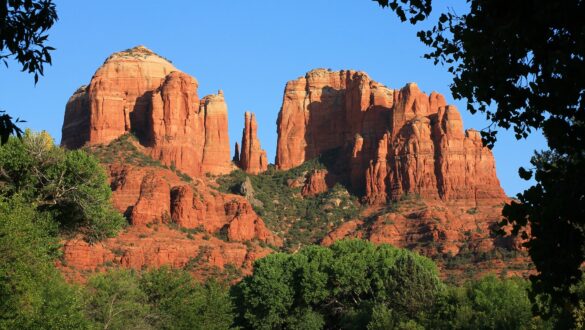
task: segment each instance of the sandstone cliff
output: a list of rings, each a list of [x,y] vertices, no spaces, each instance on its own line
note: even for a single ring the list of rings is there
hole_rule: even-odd
[[[315,69],[304,77],[288,82],[285,88],[283,102],[277,123],[278,139],[276,166],[280,169],[288,169],[299,165],[330,150],[338,150],[336,161],[342,175],[354,192],[363,196],[364,200],[371,204],[382,204],[408,194],[418,195],[426,199],[436,199],[469,205],[498,203],[506,199],[495,173],[495,164],[491,151],[483,146],[478,132],[472,130],[464,131],[460,115],[455,107],[446,105],[444,97],[434,92],[428,95],[420,91],[416,84],[411,83],[399,90],[390,89],[373,80],[364,72]]]
[[[242,135],[241,152],[237,143],[234,159],[237,162],[238,166],[248,173],[253,174],[258,174],[267,170],[268,162],[265,150],[261,149],[260,142],[257,137],[257,125],[254,113],[246,112],[245,115],[245,124]]]
[[[79,88],[67,103],[62,133],[62,145],[68,148],[76,148],[86,145],[106,144],[127,133],[135,134],[142,145],[150,149],[146,152],[167,166],[172,166],[192,176],[200,176],[206,173],[220,174],[229,172],[232,168],[229,150],[229,139],[227,131],[227,108],[222,92],[200,99],[197,93],[198,83],[196,79],[178,70],[168,61],[144,47],[140,46],[110,56],[94,75],[88,87]]]

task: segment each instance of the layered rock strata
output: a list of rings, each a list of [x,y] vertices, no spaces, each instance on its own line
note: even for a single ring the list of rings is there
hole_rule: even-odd
[[[198,84],[196,79],[178,70],[168,61],[144,47],[140,46],[110,56],[96,72],[87,87],[82,87],[76,91],[67,104],[62,132],[62,146],[69,148],[78,148],[84,145],[106,144],[124,134],[131,133],[137,136],[143,146],[147,147],[150,155],[168,166],[172,166],[191,176],[200,176],[206,173],[219,174],[227,173],[232,170],[230,157],[227,115],[227,108],[222,92],[199,99],[197,92]]]
[[[429,95],[422,92],[415,83],[411,83],[399,90],[390,89],[372,80],[366,73],[355,71],[331,71],[317,68],[303,77],[287,83],[277,123],[278,139],[276,165],[279,169],[289,169],[331,150],[338,150],[337,162],[342,164],[342,173],[351,188],[371,204],[380,204],[409,194],[432,200],[437,199],[465,204],[498,203],[506,198],[496,176],[494,159],[491,151],[482,145],[479,133],[473,130],[464,131],[460,114],[455,107],[447,105],[443,96],[434,92]]]

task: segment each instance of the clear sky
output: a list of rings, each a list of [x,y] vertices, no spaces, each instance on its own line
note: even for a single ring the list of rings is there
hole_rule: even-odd
[[[228,106],[230,139],[232,144],[241,138],[244,111],[256,112],[260,140],[272,163],[274,159],[277,137],[275,125],[286,81],[302,76],[312,68],[351,69],[366,71],[373,79],[393,88],[399,88],[410,82],[417,82],[422,90],[429,93],[434,90],[445,95],[449,103],[454,104],[461,110],[465,128],[482,129],[488,125],[482,114],[472,115],[466,112],[465,102],[455,101],[448,91],[452,76],[444,68],[422,58],[426,50],[415,35],[425,25],[414,27],[398,20],[393,13],[368,0],[306,0],[286,1],[252,0],[248,1],[206,0],[181,1],[113,0],[88,1],[56,0],[59,21],[50,31],[49,44],[58,49],[52,53],[53,65],[47,68],[35,87],[33,76],[20,72],[18,63],[11,61],[8,68],[0,67],[0,108],[28,121],[21,126],[37,130],[46,130],[59,142],[65,106],[69,97],[80,85],[87,84],[95,71],[111,53],[141,44],[171,60],[176,67],[198,79],[200,97],[223,89]],[[543,149],[546,143],[541,135],[534,135],[527,140],[516,141],[511,132],[499,133],[499,140],[494,150],[499,178],[507,194],[514,195],[530,185],[518,177],[517,168],[528,163],[534,149]],[[466,10],[462,1],[437,1],[435,12],[450,4],[458,13]]]

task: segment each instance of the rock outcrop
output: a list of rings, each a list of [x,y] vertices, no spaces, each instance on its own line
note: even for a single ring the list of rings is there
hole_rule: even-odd
[[[70,149],[86,145],[98,155],[105,150],[102,161],[109,175],[114,205],[131,223],[119,236],[91,245],[78,238],[64,240],[62,271],[74,278],[115,266],[139,269],[169,265],[193,270],[194,275],[203,276],[211,267],[222,268],[228,264],[249,273],[254,260],[271,252],[266,246],[283,247],[283,238],[270,231],[255,210],[265,211],[266,191],[250,176],[226,190],[223,179],[204,174],[228,174],[236,165],[250,175],[267,171],[268,160],[257,136],[257,124],[254,114],[246,112],[241,144],[236,143],[234,158],[230,159],[227,110],[223,92],[199,98],[197,80],[178,70],[168,61],[141,46],[111,55],[97,71],[88,86],[79,87],[67,104],[61,144]],[[496,176],[492,152],[483,146],[479,132],[464,129],[459,112],[438,93],[425,94],[413,82],[398,90],[387,88],[362,72],[318,69],[287,83],[277,123],[278,138],[276,162],[277,169],[288,170],[316,157],[321,159],[282,177],[292,200],[311,200],[325,210],[353,210],[358,203],[348,192],[361,196],[362,205],[347,217],[321,219],[319,237],[324,246],[347,236],[414,249],[428,256],[451,256],[490,253],[504,243],[511,245],[514,241],[500,242],[490,236],[492,225],[500,220],[502,204],[507,200]],[[270,218],[271,229],[287,239],[281,228],[293,227],[303,216],[294,214]],[[275,205],[284,210],[289,206],[276,199]],[[337,213],[327,211],[326,218]]]
[[[247,273],[251,270],[253,261],[273,251],[262,247],[260,243],[278,247],[283,244],[282,239],[270,231],[244,196],[221,193],[211,187],[212,183],[203,178],[196,178],[191,182],[186,181],[171,170],[152,166],[137,166],[120,161],[109,164],[104,164],[109,175],[113,206],[128,217],[130,225],[116,237],[107,239],[95,244],[87,244],[80,236],[64,241],[62,270],[71,279],[84,280],[90,271],[101,271],[113,266],[121,266],[126,268],[141,269],[168,265],[172,267],[186,267],[195,259],[199,259],[197,268],[192,270],[195,276],[204,278],[207,270],[214,267],[220,269],[229,264]]]
[[[258,174],[267,170],[268,163],[266,151],[261,148],[260,142],[257,137],[257,125],[254,113],[246,112],[245,115],[245,124],[242,135],[241,152],[236,143],[236,151],[234,158],[240,168],[242,168],[246,173],[253,174]]]
[[[256,239],[276,246],[281,245],[280,239],[266,228],[263,221],[253,210],[252,206],[244,196],[219,193],[208,186],[204,180],[197,179],[192,183],[183,182],[176,174],[169,170],[150,167],[137,167],[126,164],[113,164],[108,166],[113,194],[113,203],[116,208],[127,215],[131,224],[135,226],[143,226],[164,223],[173,223],[183,228],[192,229],[200,229],[212,234],[221,232],[226,233],[229,241],[244,241]]]
[[[229,150],[229,140],[227,128],[227,107],[221,91],[216,95],[208,96],[200,100],[197,93],[198,83],[196,79],[178,70],[168,61],[144,47],[140,46],[111,55],[95,73],[88,87],[79,88],[67,103],[62,133],[62,146],[69,148],[78,148],[84,145],[106,144],[127,133],[135,134],[151,156],[166,165],[174,167],[191,176],[200,176],[206,173],[219,174],[228,173],[232,168]]]
[[[120,267],[141,270],[161,267],[165,265],[170,267],[187,269],[200,279],[218,275],[224,267],[229,265],[245,274],[251,273],[253,261],[270,253],[271,249],[248,245],[238,242],[227,242],[204,233],[189,234],[163,226],[154,226],[150,228],[142,226],[132,226],[116,237],[107,239],[97,244],[89,244],[80,238],[74,238],[64,242],[62,261],[57,265],[70,280],[83,281],[94,272],[100,272],[112,268]]]
[[[506,199],[495,173],[495,164],[491,151],[483,146],[478,132],[472,130],[464,131],[460,115],[455,107],[446,105],[444,97],[437,93],[425,94],[413,82],[398,90],[392,90],[374,81],[365,73],[354,71],[333,71],[318,69],[308,72],[306,76],[287,83],[278,122],[278,140],[276,166],[280,169],[289,169],[331,150],[338,150],[337,163],[341,165],[341,173],[354,191],[362,196],[369,204],[378,204],[397,199],[406,194],[418,195],[426,199],[436,199],[469,205],[498,203]]]
[[[314,196],[325,192],[329,190],[332,185],[331,180],[326,180],[329,178],[327,177],[328,173],[327,170],[314,170],[308,174],[304,185],[301,190],[301,194],[304,196]]]

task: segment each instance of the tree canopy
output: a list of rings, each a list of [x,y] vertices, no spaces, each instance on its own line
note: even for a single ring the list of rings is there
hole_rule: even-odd
[[[111,204],[111,192],[105,171],[94,157],[81,150],[68,151],[54,145],[53,141],[47,133],[33,133],[27,130],[22,139],[13,138],[6,144],[0,147],[0,193],[5,196],[18,195],[41,211],[50,213],[63,230],[82,231],[88,240],[93,241],[114,235],[126,222],[120,213],[115,210]]]
[[[56,227],[49,214],[39,212],[20,196],[14,196],[8,199],[0,195],[0,329],[83,329],[88,327],[83,313],[82,302],[76,288],[67,284],[54,266],[54,261],[59,252],[58,240],[55,235]]]
[[[266,329],[285,328],[304,329],[338,328],[351,329],[361,329],[371,321],[376,311],[386,307],[394,319],[420,322],[428,316],[427,312],[433,307],[436,298],[445,289],[438,276],[438,271],[433,262],[426,258],[406,250],[394,248],[388,245],[375,245],[367,241],[358,240],[338,241],[329,248],[317,246],[309,246],[294,254],[273,254],[255,262],[253,275],[244,279],[234,290],[236,304],[240,317],[239,321],[245,328]]]

